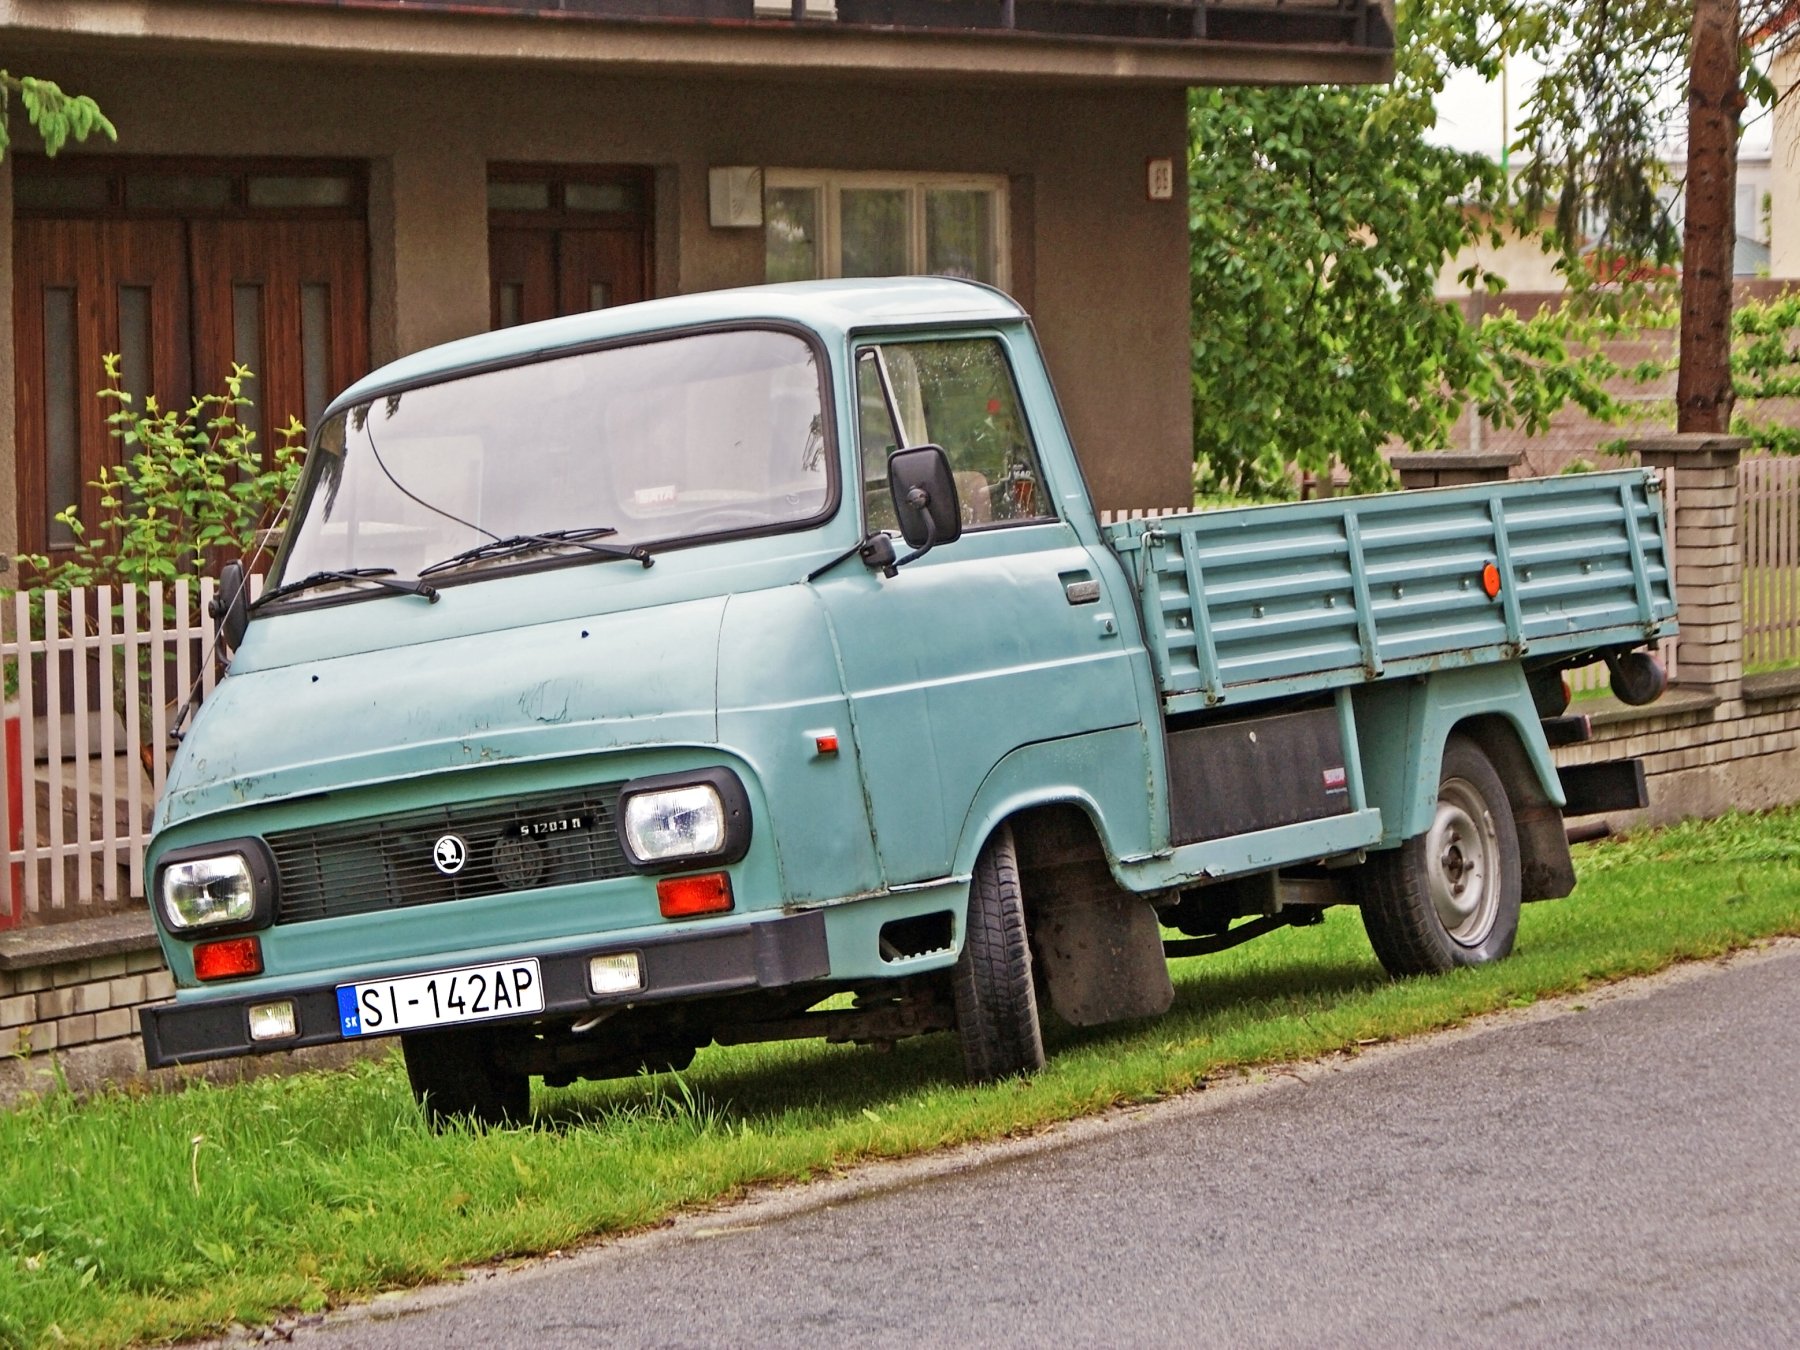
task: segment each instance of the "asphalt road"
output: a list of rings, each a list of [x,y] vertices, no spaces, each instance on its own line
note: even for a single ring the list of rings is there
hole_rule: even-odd
[[[1800,956],[1791,949],[1592,999],[1589,1010],[1540,1015],[1196,1097],[1020,1146],[881,1170],[818,1190],[799,1189],[564,1260],[340,1316],[294,1336],[305,1347],[620,1346],[1095,1345],[1790,1345],[1800,1338]]]

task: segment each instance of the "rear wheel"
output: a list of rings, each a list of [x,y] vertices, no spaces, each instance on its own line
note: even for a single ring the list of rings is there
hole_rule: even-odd
[[[984,844],[972,877],[964,945],[953,974],[957,1026],[967,1075],[973,1081],[989,1081],[1035,1071],[1045,1063],[1016,851],[1010,827],[1002,827]]]
[[[1363,922],[1375,952],[1387,972],[1397,977],[1435,973],[1497,961],[1512,952],[1520,914],[1520,863],[1516,826],[1503,784],[1487,758],[1473,742],[1455,735],[1446,743],[1433,818],[1427,832],[1406,841],[1400,848],[1371,855],[1357,879]]]
[[[490,1127],[521,1124],[529,1120],[529,1075],[506,1067],[499,1060],[495,1035],[488,1028],[461,1028],[453,1030],[410,1033],[401,1037],[408,1078],[414,1094],[433,1129],[441,1129],[449,1122],[460,1119]]]

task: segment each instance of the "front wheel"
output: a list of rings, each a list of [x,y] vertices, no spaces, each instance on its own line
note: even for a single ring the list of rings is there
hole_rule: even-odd
[[[964,946],[953,972],[956,1023],[969,1080],[983,1082],[1032,1072],[1044,1066],[1044,1055],[1016,851],[1010,827],[1002,826],[982,847],[971,882]]]
[[[1427,831],[1395,849],[1373,854],[1359,871],[1357,886],[1365,930],[1383,967],[1394,977],[1431,974],[1498,961],[1513,951],[1520,915],[1520,862],[1516,827],[1505,789],[1488,759],[1472,741],[1454,735],[1445,746],[1433,819]]]
[[[520,1124],[529,1120],[530,1076],[505,1066],[498,1057],[495,1037],[486,1027],[410,1033],[400,1037],[410,1088],[434,1131],[459,1118],[492,1128]]]

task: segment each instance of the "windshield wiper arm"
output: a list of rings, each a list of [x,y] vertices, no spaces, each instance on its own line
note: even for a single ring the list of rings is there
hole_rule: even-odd
[[[263,593],[250,607],[255,609],[274,601],[331,583],[349,583],[365,581],[394,592],[422,596],[433,604],[439,599],[439,590],[420,580],[393,580],[395,569],[388,567],[370,567],[341,570],[321,570]]]
[[[476,562],[513,557],[521,554],[570,544],[603,558],[639,561],[645,569],[653,565],[654,557],[641,545],[626,547],[590,542],[617,533],[613,527],[583,527],[513,535],[489,540],[420,569],[421,578]]]

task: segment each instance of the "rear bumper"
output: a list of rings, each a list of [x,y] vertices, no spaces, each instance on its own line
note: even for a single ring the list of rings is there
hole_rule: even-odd
[[[770,919],[731,929],[631,943],[597,943],[590,948],[540,957],[546,1008],[530,1020],[573,1014],[601,1006],[659,1002],[783,986],[826,978],[830,973],[824,915],[814,912]],[[205,1002],[164,1004],[139,1011],[146,1064],[152,1068],[378,1037],[343,1037],[340,1028],[336,984],[267,991],[236,999],[226,995]],[[589,991],[587,971],[591,956],[636,951],[642,963],[644,988],[622,995],[595,996]],[[294,1001],[299,1034],[280,1041],[251,1041],[248,1008],[280,999]]]

